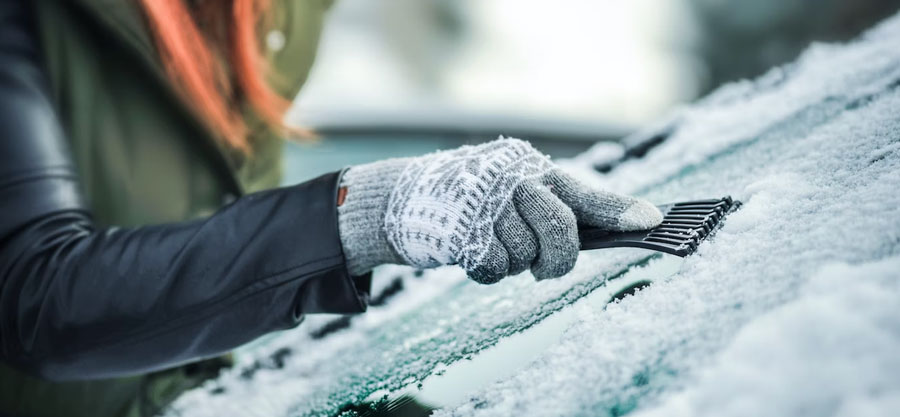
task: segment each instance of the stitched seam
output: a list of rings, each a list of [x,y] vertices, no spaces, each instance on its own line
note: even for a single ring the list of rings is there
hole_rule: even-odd
[[[20,185],[25,182],[35,181],[45,179],[77,179],[77,175],[71,172],[61,173],[46,172],[51,170],[40,170],[42,173],[33,172],[26,174],[18,175],[0,183],[0,189],[12,188],[12,187]]]

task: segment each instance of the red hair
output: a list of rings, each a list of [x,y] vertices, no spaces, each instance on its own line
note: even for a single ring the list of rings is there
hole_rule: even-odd
[[[248,130],[242,112],[242,103],[248,103],[258,117],[274,129],[283,129],[283,116],[290,102],[273,91],[265,79],[267,69],[260,48],[260,38],[257,31],[262,25],[269,7],[269,0],[255,0],[205,1],[191,10],[184,0],[140,0],[148,20],[163,65],[171,81],[194,107],[206,124],[230,146],[249,153]]]

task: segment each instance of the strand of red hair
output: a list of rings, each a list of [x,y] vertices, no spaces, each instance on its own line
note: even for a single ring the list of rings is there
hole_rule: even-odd
[[[191,9],[184,0],[140,0],[146,15],[164,68],[169,78],[196,110],[207,125],[228,145],[244,152],[249,152],[248,131],[241,109],[241,102],[248,103],[258,117],[271,127],[280,131],[286,131],[282,117],[291,103],[273,91],[266,80],[267,69],[261,50],[259,31],[269,8],[269,0],[205,1],[195,9]]]

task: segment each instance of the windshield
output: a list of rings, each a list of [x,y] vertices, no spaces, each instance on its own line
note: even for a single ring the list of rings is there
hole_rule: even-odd
[[[671,116],[676,126],[664,141],[642,157],[624,161],[603,175],[594,170],[590,152],[565,164],[567,169],[586,180],[613,190],[640,195],[658,203],[731,195],[745,204],[729,217],[715,236],[682,262],[636,249],[583,251],[573,272],[559,279],[537,282],[527,273],[485,287],[468,281],[457,267],[420,272],[398,266],[377,270],[375,294],[394,284],[404,288],[389,301],[343,323],[322,337],[322,327],[334,324],[335,317],[311,317],[298,329],[269,338],[241,352],[234,370],[180,398],[172,415],[318,416],[339,414],[381,397],[413,392],[432,375],[442,374],[505,340],[522,342],[494,360],[516,362],[485,385],[438,393],[450,397],[436,415],[471,416],[539,414],[576,416],[617,415],[628,413],[702,415],[710,403],[732,410],[802,410],[822,399],[872,395],[871,386],[900,388],[896,330],[900,325],[896,271],[900,269],[900,144],[900,48],[900,18],[895,17],[848,45],[814,45],[793,64],[772,70],[758,80],[731,84]],[[635,268],[647,268],[653,284],[611,304],[605,303],[617,289],[609,286]],[[863,340],[877,348],[853,351]],[[556,317],[560,326],[538,326]],[[791,396],[772,395],[780,390],[794,392]]]

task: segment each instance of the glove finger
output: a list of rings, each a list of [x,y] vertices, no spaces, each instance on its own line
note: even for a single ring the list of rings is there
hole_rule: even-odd
[[[576,218],[571,209],[545,187],[532,183],[526,183],[518,188],[514,195],[514,200],[517,210],[533,231],[538,241],[538,253],[536,261],[532,265],[532,273],[538,280],[562,276],[573,268],[578,255],[579,247]]]
[[[662,223],[663,216],[656,206],[646,200],[595,189],[573,178],[559,169],[555,169],[544,177],[544,181],[561,200],[572,209],[580,223],[610,230],[625,231],[650,229]]]
[[[530,267],[537,256],[538,246],[537,240],[528,224],[524,221],[515,208],[514,204],[508,204],[499,217],[494,227],[495,233],[506,249],[509,257],[509,275],[516,275],[524,271]]]
[[[508,274],[509,266],[509,257],[506,249],[497,236],[492,234],[492,238],[487,251],[480,262],[476,263],[475,267],[467,271],[468,278],[481,284],[493,284],[498,282]]]

